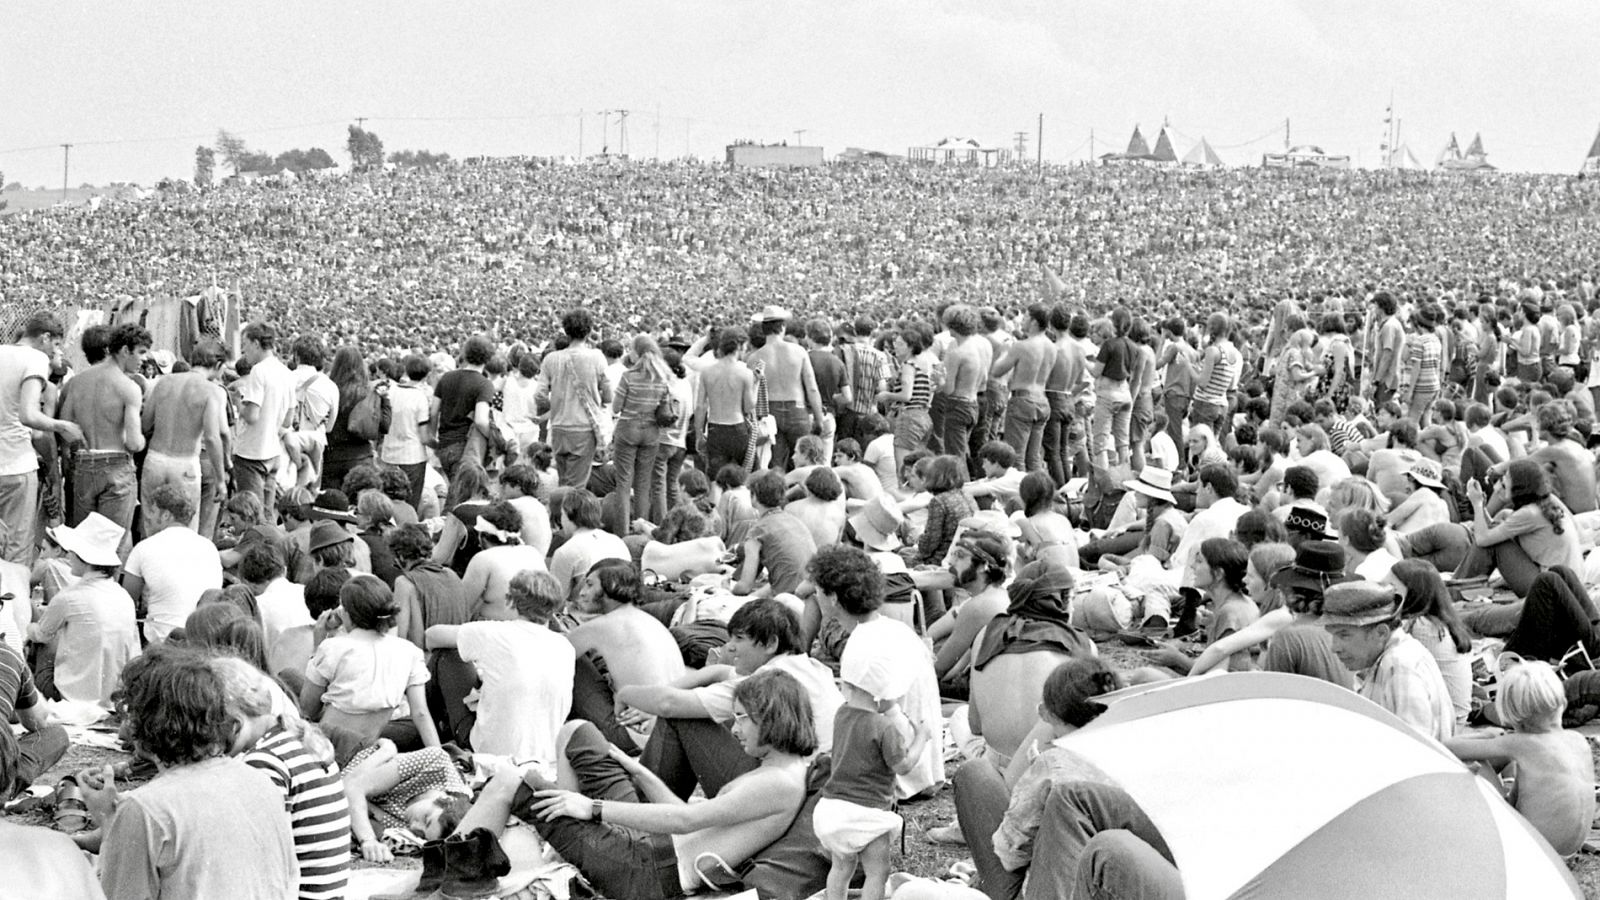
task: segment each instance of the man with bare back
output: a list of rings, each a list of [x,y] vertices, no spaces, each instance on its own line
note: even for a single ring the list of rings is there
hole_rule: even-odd
[[[1043,470],[1042,445],[1044,429],[1051,411],[1045,393],[1046,382],[1056,361],[1056,351],[1048,335],[1050,308],[1037,302],[1028,308],[1022,323],[1024,339],[1013,343],[1003,356],[994,363],[990,373],[994,378],[1010,374],[1010,397],[1006,409],[1004,438],[1024,461],[1024,471]]]
[[[979,392],[987,383],[992,363],[992,347],[986,336],[978,333],[981,321],[975,309],[962,307],[950,311],[948,326],[956,341],[946,353],[944,360],[945,378],[938,391],[945,399],[945,417],[942,441],[944,453],[957,457],[967,466],[973,432],[979,420]]]
[[[787,471],[790,467],[794,445],[801,439],[821,426],[823,410],[812,363],[808,353],[796,343],[785,339],[785,330],[790,314],[779,306],[768,306],[762,310],[760,326],[767,336],[766,343],[750,355],[750,363],[764,362],[768,389],[769,406],[777,424],[772,465],[778,471]]]
[[[749,419],[755,405],[755,385],[753,373],[737,356],[746,339],[743,328],[731,327],[720,331],[715,342],[716,361],[701,370],[701,390],[695,416],[695,425],[708,478],[714,478],[717,471],[725,464],[743,465],[750,437]]]
[[[148,498],[159,485],[170,483],[179,486],[190,497],[194,513],[187,525],[200,532],[203,483],[226,484],[229,457],[224,442],[227,398],[225,390],[212,379],[223,358],[222,346],[212,339],[199,343],[192,355],[190,371],[159,378],[144,405],[141,418],[143,433],[148,436],[148,446],[140,484],[140,495],[148,506]]]
[[[67,512],[68,525],[76,525],[95,511],[125,529],[123,557],[131,546],[126,530],[131,528],[138,499],[137,479],[132,455],[146,447],[141,425],[142,389],[130,376],[139,371],[151,348],[151,333],[136,324],[125,323],[112,328],[106,357],[70,381],[65,387],[58,415],[75,423],[83,430],[85,442],[72,456],[72,493]]]
[[[615,699],[615,692],[626,687],[671,685],[683,676],[685,669],[682,654],[673,635],[657,617],[636,607],[641,595],[638,571],[629,560],[601,559],[587,572],[575,605],[580,613],[594,616],[567,633],[579,659],[575,671],[571,717],[593,721],[610,740],[624,746],[631,737],[633,752],[642,748],[654,717],[640,723],[640,733],[627,732],[616,720],[621,706]],[[607,675],[600,677],[596,666],[584,657],[591,652],[603,659]]]

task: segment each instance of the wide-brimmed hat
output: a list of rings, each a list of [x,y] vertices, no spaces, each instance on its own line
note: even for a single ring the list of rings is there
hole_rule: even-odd
[[[904,520],[903,514],[886,495],[880,495],[867,503],[849,520],[859,541],[868,548],[880,551],[894,551],[902,545],[897,533]]]
[[[1145,466],[1140,472],[1137,478],[1122,482],[1126,488],[1156,499],[1175,505],[1177,501],[1171,490],[1172,482],[1172,472],[1164,468],[1153,466]]]
[[[350,512],[350,501],[343,491],[336,489],[329,489],[320,492],[306,510],[306,518],[311,521],[324,520],[353,524],[357,521],[356,516]]]
[[[1431,488],[1440,489],[1444,487],[1441,477],[1442,473],[1438,462],[1425,457],[1414,462],[1408,471],[1408,475],[1420,484]]]
[[[1272,574],[1270,581],[1273,586],[1284,589],[1305,588],[1325,590],[1331,585],[1338,584],[1351,580],[1345,573],[1346,555],[1342,546],[1336,542],[1324,540],[1312,540],[1302,543],[1297,549],[1294,562]]]
[[[96,512],[91,512],[78,526],[59,526],[48,531],[49,536],[65,550],[76,555],[86,564],[97,566],[117,566],[121,564],[118,548],[126,532],[123,527]]]
[[[770,304],[765,306],[751,317],[752,322],[786,321],[792,318],[792,313],[783,307],[774,304]]]
[[[1323,625],[1368,625],[1394,620],[1399,610],[1398,594],[1393,588],[1383,584],[1365,580],[1343,583],[1329,587],[1324,593],[1321,613],[1318,622]]]
[[[1326,512],[1310,506],[1297,504],[1291,507],[1284,523],[1286,529],[1308,535],[1323,540],[1329,536],[1328,530],[1329,520]]]
[[[681,351],[687,351],[691,347],[693,342],[685,336],[680,334],[674,334],[665,339],[661,344],[665,347]]]
[[[309,541],[309,550],[313,553],[322,549],[349,541],[353,541],[353,536],[342,526],[336,522],[324,520],[316,523],[312,528]]]

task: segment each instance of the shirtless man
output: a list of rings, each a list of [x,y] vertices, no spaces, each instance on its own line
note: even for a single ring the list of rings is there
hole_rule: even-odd
[[[695,412],[695,426],[703,456],[707,460],[706,473],[710,479],[726,464],[743,464],[750,437],[749,418],[754,411],[755,385],[753,373],[737,356],[747,337],[743,328],[731,327],[721,331],[716,338],[716,361],[701,371],[701,390]],[[810,387],[815,390],[814,378]]]
[[[996,431],[1003,430],[1010,392],[1009,379],[991,372],[987,376],[980,409],[980,422],[978,428],[978,436],[973,439],[973,450],[990,440]],[[985,306],[978,311],[985,336],[991,348],[991,360],[1001,359],[1016,341],[1014,335],[1006,328],[1007,322],[996,308]]]
[[[614,743],[621,734],[629,734],[641,749],[653,719],[640,723],[642,734],[623,732],[614,724],[621,707],[613,693],[625,687],[672,684],[684,675],[685,667],[676,640],[658,618],[636,607],[641,592],[638,571],[629,560],[605,559],[594,564],[587,573],[575,604],[580,613],[595,616],[567,633],[580,660],[575,675],[571,717],[593,721]],[[601,680],[594,665],[585,665],[582,657],[591,651],[604,659],[609,677]]]
[[[92,512],[98,512],[125,529],[123,555],[132,547],[126,530],[131,528],[138,498],[137,479],[132,456],[146,447],[141,424],[142,390],[130,376],[139,371],[153,343],[150,333],[136,324],[125,323],[112,328],[106,357],[69,382],[61,400],[60,417],[76,423],[83,431],[86,443],[72,457],[72,500],[67,513],[68,524],[77,525]]]
[[[225,390],[212,379],[222,361],[223,349],[217,341],[207,340],[195,347],[190,371],[159,378],[142,408],[141,430],[149,438],[139,492],[148,507],[150,493],[163,483],[178,484],[190,497],[194,513],[187,526],[209,537],[201,528],[204,484],[226,484],[229,457],[224,441],[227,398]],[[213,486],[210,521],[214,528],[217,500]],[[207,470],[202,469],[202,449]]]
[[[544,554],[536,548],[521,544],[522,518],[518,510],[508,501],[503,500],[492,505],[479,516],[477,523],[482,549],[473,555],[463,575],[463,595],[467,601],[469,621],[516,619],[516,613],[508,601],[510,582],[522,571],[546,571]]]
[[[971,443],[976,437],[974,430],[979,420],[978,391],[986,384],[992,364],[992,346],[986,337],[977,333],[981,323],[976,311],[967,306],[950,311],[948,326],[956,340],[944,357],[945,377],[937,392],[944,396],[945,418],[942,439],[944,453],[958,457],[965,466],[972,451]]]
[[[1048,335],[1050,308],[1037,302],[1029,307],[1022,321],[1023,340],[1017,341],[991,366],[991,377],[1010,376],[1010,397],[1006,409],[1004,439],[1023,458],[1025,472],[1045,469],[1042,456],[1043,431],[1051,411],[1045,395],[1046,383],[1055,364],[1055,348]]]
[[[779,307],[769,306],[762,311],[760,326],[767,336],[766,343],[750,355],[750,363],[763,362],[768,386],[768,403],[777,425],[772,462],[773,468],[781,472],[790,468],[794,445],[803,437],[820,428],[824,413],[811,360],[807,351],[794,342],[785,339],[785,330],[790,314]]]

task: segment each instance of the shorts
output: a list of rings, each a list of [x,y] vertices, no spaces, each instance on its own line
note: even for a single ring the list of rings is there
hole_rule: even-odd
[[[884,835],[897,836],[903,828],[903,818],[892,811],[863,806],[850,801],[828,798],[820,798],[814,810],[813,829],[822,848],[834,855],[856,855],[874,840]]]
[[[907,453],[926,448],[932,427],[932,420],[928,409],[921,407],[903,409],[895,416],[893,448]]]

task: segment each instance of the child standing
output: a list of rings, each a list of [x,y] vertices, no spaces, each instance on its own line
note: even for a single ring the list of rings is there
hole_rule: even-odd
[[[1515,774],[1507,799],[1548,842],[1559,856],[1568,857],[1580,851],[1595,813],[1595,771],[1591,752],[1585,737],[1562,729],[1562,717],[1566,704],[1564,687],[1550,664],[1542,662],[1524,662],[1503,673],[1495,706],[1509,733],[1489,738],[1452,738],[1444,743],[1462,762],[1487,762],[1503,775]]]
[[[880,654],[847,654],[842,669],[845,702],[835,714],[833,738],[833,767],[814,812],[813,827],[820,844],[833,857],[826,888],[826,900],[844,900],[859,859],[866,877],[860,900],[881,900],[889,873],[891,840],[903,829],[903,819],[892,810],[895,798],[895,776],[911,771],[920,759],[931,734],[927,722],[919,722],[914,729],[896,701],[908,694],[911,686],[907,668]],[[913,732],[909,747],[904,739],[905,732]]]

